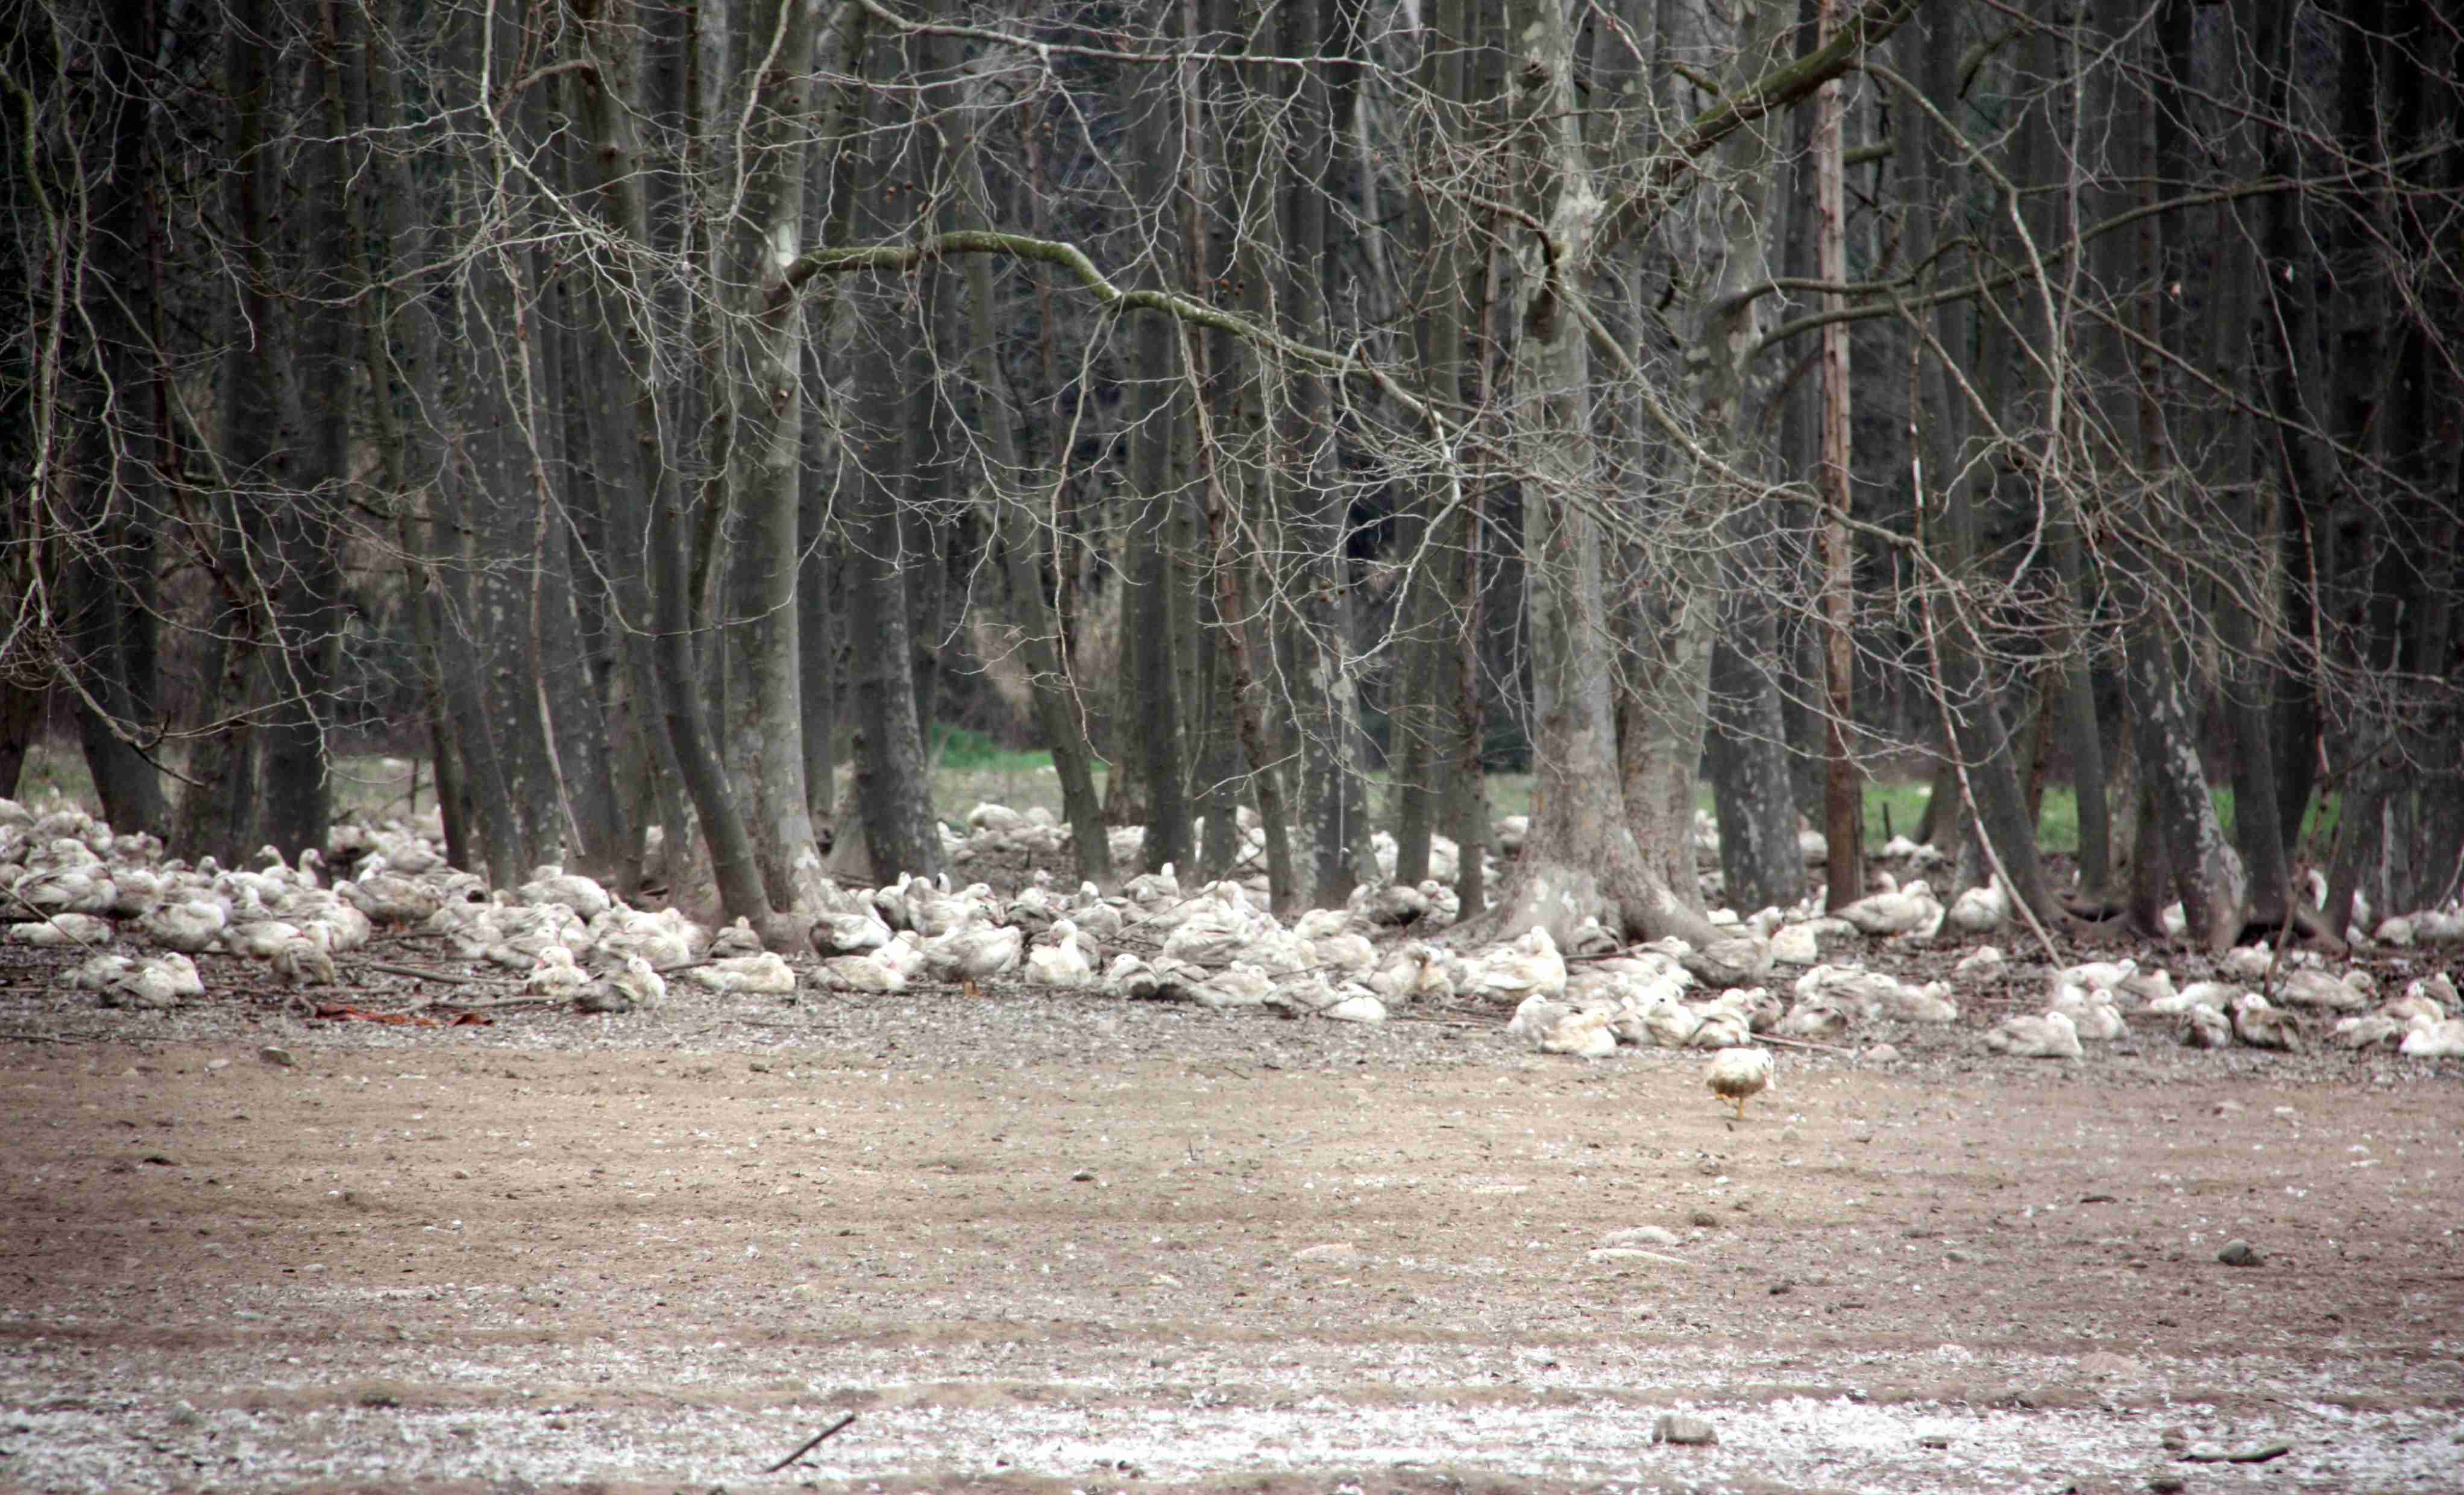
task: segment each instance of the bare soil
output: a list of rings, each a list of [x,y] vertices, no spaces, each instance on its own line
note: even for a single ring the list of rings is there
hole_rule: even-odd
[[[1740,1124],[1702,1088],[1700,1056],[1644,1050],[1588,1065],[1522,1051],[1490,1014],[1364,1027],[1022,992],[785,1000],[679,994],[664,1010],[611,1019],[506,1007],[484,1028],[308,1022],[244,994],[162,1017],[91,1010],[13,956],[0,1012],[0,1485],[21,1489],[648,1490],[1390,1491],[2126,1489],[2464,1490],[2464,1066],[2378,1057],[2193,1054],[2156,1037],[2068,1066],[1986,1057],[1980,1012],[1955,1028],[1890,1033],[1900,1060],[1793,1055]],[[1655,1443],[1663,1413],[1706,1419],[1716,1445]],[[855,1419],[787,1470],[763,1471],[849,1412]],[[2176,1454],[2255,1453],[2291,1445],[2264,1463],[2187,1462]],[[2218,1262],[2234,1238],[2263,1254],[2252,1267]],[[408,990],[362,997],[410,1011]]]

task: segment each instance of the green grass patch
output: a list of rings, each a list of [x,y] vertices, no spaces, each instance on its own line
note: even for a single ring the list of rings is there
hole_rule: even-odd
[[[932,731],[928,758],[935,768],[968,772],[1000,771],[1025,773],[1051,767],[1050,754],[1041,751],[1023,752],[1004,748],[985,734],[948,724],[935,724]]]
[[[336,759],[331,769],[334,812],[337,817],[355,817],[376,823],[409,818],[415,809],[432,810],[437,802],[434,777],[425,759],[369,755],[345,755]],[[58,798],[99,814],[101,807],[81,748],[71,741],[38,742],[28,754],[13,799],[35,805]],[[185,767],[185,757],[166,744],[162,758],[175,768]],[[181,789],[175,784],[169,790],[175,800]]]

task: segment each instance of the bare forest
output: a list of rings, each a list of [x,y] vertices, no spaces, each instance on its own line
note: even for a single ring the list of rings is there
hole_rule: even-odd
[[[984,1495],[1627,1495],[1677,1491],[2455,1491],[2464,1462],[2464,35],[2453,5],[2348,0],[0,0],[0,1486],[36,1490],[970,1490]]]
[[[1860,894],[1859,797],[1878,772],[1931,774],[1926,839],[2044,927],[2117,917],[2153,934],[2168,903],[2211,953],[2256,926],[2336,939],[2355,916],[2452,898],[2464,850],[2458,504],[2464,490],[2464,99],[2453,19],[2402,0],[2002,6],[1940,0],[1533,5],[1525,0],[1182,0],[1177,4],[544,0],[20,0],[0,23],[7,317],[0,347],[0,794],[42,733],[75,733],[107,821],[190,859],[324,845],[340,758],[378,746],[432,762],[451,860],[509,887],[544,863],[674,896],[800,950],[821,880],[944,871],[929,767],[952,728],[1048,751],[1078,873],[1106,888],[1166,864],[1220,875],[1254,811],[1275,911],[1339,906],[1365,881],[1428,875],[1433,841],[1488,843],[1485,769],[1536,775],[1520,858],[1454,857],[1465,916],[1498,938],[1533,925],[1707,940],[1706,909]],[[2077,856],[2039,851],[2047,780],[2078,787]],[[1698,795],[1715,806],[1721,884],[1697,881]],[[1827,833],[1828,868],[1809,873],[1799,830]],[[1104,826],[1145,827],[1118,862]]]

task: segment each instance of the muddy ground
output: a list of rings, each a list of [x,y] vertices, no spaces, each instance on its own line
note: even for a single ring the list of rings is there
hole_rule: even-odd
[[[0,1485],[23,1489],[678,1490],[1397,1491],[2115,1489],[2464,1490],[2464,1066],[2396,1059],[2193,1053],[2155,1038],[2068,1065],[1986,1057],[1977,1022],[1895,1038],[1899,1060],[1793,1055],[1739,1124],[1701,1087],[1701,1057],[1649,1050],[1591,1064],[1527,1053],[1491,1020],[1399,1021],[1375,1028],[1025,992],[781,1000],[678,995],[661,1011],[610,1019],[515,1006],[482,1028],[306,1022],[245,993],[167,1017],[93,1011],[21,964],[0,985]],[[1655,1443],[1663,1414],[1706,1420],[1716,1445]],[[787,1470],[764,1471],[849,1412],[855,1419]],[[2264,1261],[2219,1263],[2236,1238]]]

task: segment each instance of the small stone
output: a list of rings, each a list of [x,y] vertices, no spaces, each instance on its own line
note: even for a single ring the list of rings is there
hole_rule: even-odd
[[[288,1049],[277,1046],[269,1046],[260,1049],[258,1058],[269,1065],[287,1067],[296,1066],[297,1062],[295,1057]]]
[[[2160,1472],[2149,1477],[2145,1487],[2154,1495],[2180,1495],[2187,1487],[2187,1481],[2180,1475],[2167,1472]]]
[[[1663,1414],[1656,1418],[1651,1439],[1655,1443],[1698,1446],[1717,1444],[1719,1440],[1716,1429],[1707,1419],[1694,1416],[1676,1414]]]
[[[209,1072],[216,1072],[228,1068],[232,1062],[227,1058],[215,1058],[207,1062],[203,1067]]]
[[[1092,1170],[1083,1168],[1073,1172],[1069,1176],[1071,1182],[1091,1182],[1095,1180],[1095,1175]]]
[[[1865,1050],[1863,1056],[1868,1061],[1874,1063],[1888,1063],[1895,1062],[1901,1057],[1896,1045],[1886,1043],[1873,1044]]]
[[[1613,1232],[1602,1243],[1610,1247],[1636,1246],[1673,1246],[1680,1243],[1680,1239],[1675,1232],[1659,1225],[1644,1225]]]
[[[2217,1260],[2228,1266],[2246,1267],[2262,1264],[2265,1259],[2261,1252],[2245,1240],[2236,1239],[2228,1242],[2218,1253]]]
[[[1945,1257],[1947,1262],[1959,1264],[1974,1263],[1977,1259],[1974,1253],[1959,1248],[1950,1248],[1945,1252]]]
[[[1300,1249],[1294,1255],[1294,1262],[1317,1264],[1335,1263],[1356,1263],[1361,1257],[1360,1249],[1349,1242],[1324,1242]]]
[[[1716,1228],[1721,1222],[1716,1214],[1706,1209],[1696,1209],[1689,1217],[1689,1223],[1695,1227],[1705,1228]]]
[[[749,1062],[748,1067],[751,1073],[771,1073],[769,1065],[759,1060]]]
[[[1922,1436],[1919,1440],[1920,1446],[1930,1449],[1947,1449],[1950,1446],[1951,1439],[1947,1434],[1932,1433]]]

